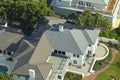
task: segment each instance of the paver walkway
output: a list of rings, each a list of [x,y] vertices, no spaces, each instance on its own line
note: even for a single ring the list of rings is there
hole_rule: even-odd
[[[112,47],[112,58],[109,62],[109,64],[105,66],[105,67],[100,70],[95,72],[95,73],[88,76],[83,79],[84,80],[95,80],[95,79],[97,76],[98,75],[102,72],[108,68],[109,68],[110,65],[114,62],[116,55],[117,52],[115,48],[114,50]]]

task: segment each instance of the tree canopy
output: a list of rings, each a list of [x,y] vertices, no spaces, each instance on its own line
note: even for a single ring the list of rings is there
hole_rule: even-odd
[[[10,25],[11,24],[13,23],[11,22],[19,22],[21,27],[24,28],[29,29],[33,28],[33,27],[38,19],[42,16],[56,16],[54,12],[52,11],[50,7],[48,7],[45,0],[35,1],[32,2],[28,0],[29,1],[19,0],[4,0],[0,2],[0,8],[1,6],[0,11],[0,18],[3,19],[7,19]]]
[[[78,25],[88,27],[95,28],[100,28],[103,33],[107,32],[111,30],[112,25],[111,21],[103,16],[102,14],[98,13],[92,13],[92,11],[91,10],[88,10],[84,11],[85,12],[79,14],[73,13],[72,12],[69,16],[68,14],[68,18],[75,20],[76,24],[80,24]]]
[[[0,73],[0,80],[14,80],[10,74],[6,73]]]

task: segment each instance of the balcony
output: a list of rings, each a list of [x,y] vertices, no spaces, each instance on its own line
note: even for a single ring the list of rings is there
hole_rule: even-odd
[[[82,6],[78,4],[74,4],[72,2],[70,7],[73,8],[75,8],[84,10],[85,8],[85,6]]]
[[[89,7],[82,5],[84,6],[77,4],[71,3],[70,8],[81,9],[82,10],[89,9],[93,11],[102,13],[107,14],[108,14],[112,15],[114,11],[113,10],[103,9],[104,10],[93,7]]]

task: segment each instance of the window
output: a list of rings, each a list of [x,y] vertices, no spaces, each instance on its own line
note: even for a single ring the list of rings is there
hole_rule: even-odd
[[[62,55],[65,55],[65,53],[66,52],[62,51]]]
[[[57,50],[54,50],[54,53],[57,53]]]
[[[58,79],[61,79],[61,77],[62,76],[58,75]]]
[[[77,64],[77,60],[73,60],[73,63],[76,64]]]
[[[89,47],[91,47],[91,44],[89,44]]]
[[[8,56],[9,55],[13,54],[11,52],[7,52]]]
[[[78,53],[77,55],[78,59],[80,57]]]
[[[88,55],[91,55],[91,51],[88,51]]]
[[[86,5],[90,7],[91,7],[91,3],[87,2],[87,4]]]
[[[59,54],[61,54],[61,51],[58,51]]]
[[[79,1],[79,4],[82,5],[83,5],[83,1]]]
[[[75,53],[74,55],[73,53],[73,57],[76,57]]]
[[[6,54],[6,51],[3,51],[4,54]]]
[[[2,53],[2,50],[0,50],[0,53]]]

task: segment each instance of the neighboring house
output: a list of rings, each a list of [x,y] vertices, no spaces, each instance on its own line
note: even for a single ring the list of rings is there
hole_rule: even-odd
[[[63,15],[64,14],[68,14],[72,12],[78,12],[76,13],[82,12],[86,9],[90,9],[95,12],[99,12],[103,14],[104,16],[112,21],[112,26],[114,26],[115,22],[116,18],[117,20],[117,15],[119,10],[120,0],[52,0],[51,3],[51,5],[53,9],[55,12]]]
[[[36,49],[35,46],[30,43],[29,41],[25,40],[24,39],[18,48],[18,49],[15,56],[14,60],[17,62],[15,67],[12,73],[14,78],[18,80],[57,80],[59,75],[60,80],[63,79],[63,75],[64,71],[60,73],[55,73],[55,78],[49,78],[53,75],[52,72],[54,70],[53,67],[54,65],[50,63],[49,62],[49,57],[52,56],[62,57],[64,59],[66,65],[66,60],[69,60],[69,64],[80,67],[81,65],[82,67],[87,57],[92,56],[95,52],[95,50],[97,46],[98,41],[98,37],[100,30],[97,29],[91,30],[86,29],[82,30],[75,29],[71,30],[67,29],[63,29],[63,26],[61,25],[60,24],[59,28],[51,28],[43,33],[43,34],[39,42],[38,43]],[[61,69],[64,69],[64,65],[63,68]]]
[[[14,54],[16,51],[20,43],[24,36],[22,34],[18,29],[11,28],[10,30],[10,28],[0,27],[0,53],[9,54]]]

